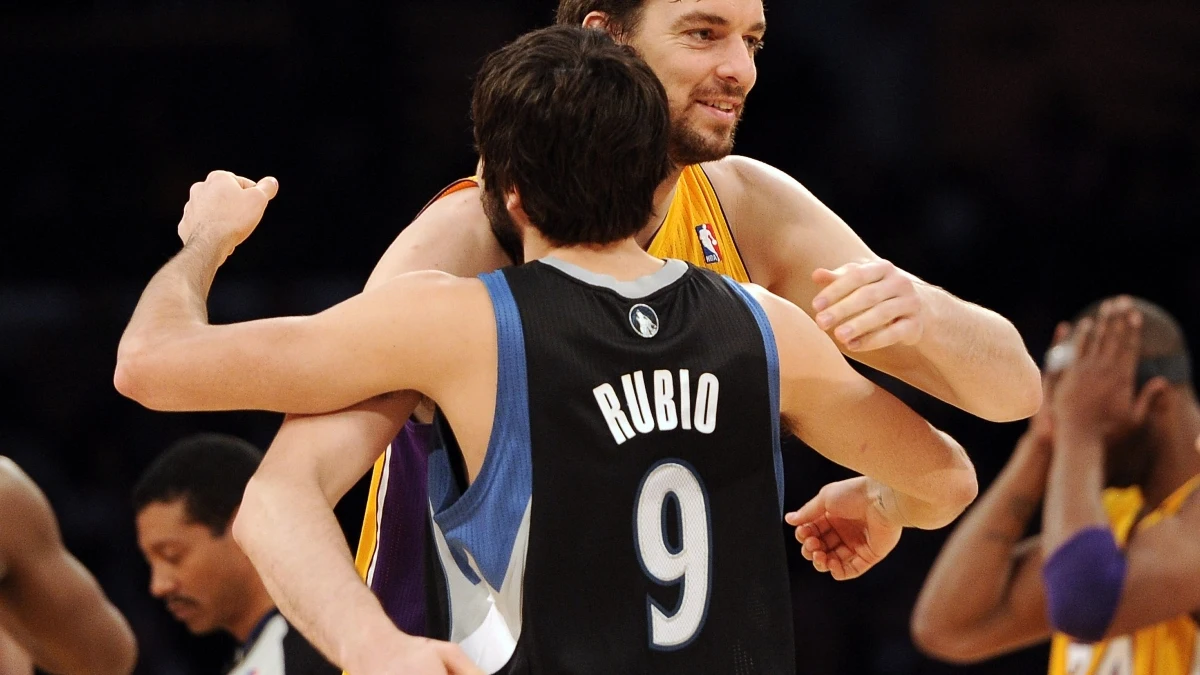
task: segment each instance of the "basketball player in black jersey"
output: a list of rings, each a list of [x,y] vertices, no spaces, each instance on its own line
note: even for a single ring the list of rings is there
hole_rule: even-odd
[[[374,461],[375,453],[309,436],[301,418],[274,442],[288,448],[284,462],[269,454],[247,490],[233,530],[286,615],[337,663],[356,675],[412,673],[787,673],[796,669],[781,521],[780,422],[823,455],[864,475],[849,487],[861,495],[871,555],[886,555],[905,527],[938,528],[952,521],[976,495],[974,470],[959,445],[856,372],[804,311],[754,285],[741,285],[685,263],[649,257],[632,237],[648,219],[656,187],[668,171],[668,109],[662,86],[644,63],[599,31],[557,26],[529,34],[488,58],[476,84],[472,110],[490,207],[507,210],[522,233],[527,265],[469,280],[430,272],[408,275],[311,317],[209,326],[203,307],[217,267],[255,228],[278,184],[217,172],[194,188],[179,229],[186,246],[148,284],[121,343],[122,360],[165,359],[188,364],[169,375],[182,400],[215,360],[235,360],[243,378],[229,383],[231,407],[306,412],[330,411],[401,390],[417,390],[436,400],[455,431],[462,462],[440,451],[431,459],[430,504],[445,583],[451,645],[399,633],[356,573],[331,507]],[[170,396],[139,401],[158,409],[180,408]],[[320,359],[295,358],[320,345]],[[359,408],[372,424],[372,406]]]
[[[10,459],[0,456],[0,673],[7,675],[33,674],[35,665],[42,671],[65,675],[126,675],[134,669],[137,653],[137,644],[129,625],[83,565],[62,545],[57,520],[46,497],[29,476]]]

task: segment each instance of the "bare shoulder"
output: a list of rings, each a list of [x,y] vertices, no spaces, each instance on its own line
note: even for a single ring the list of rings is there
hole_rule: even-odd
[[[0,572],[15,553],[20,553],[23,547],[31,543],[57,540],[57,524],[48,500],[40,488],[17,464],[7,457],[0,456],[0,522],[21,525],[17,527],[8,526],[0,527]]]
[[[737,206],[748,205],[752,202],[765,200],[769,203],[775,200],[817,200],[810,191],[789,174],[768,164],[745,156],[732,155],[717,161],[703,164],[703,168],[723,204],[730,202]]]
[[[413,221],[411,226],[417,226],[416,232],[428,227],[436,228],[438,234],[449,237],[460,237],[464,239],[482,242],[492,238],[490,225],[481,203],[481,189],[477,186],[460,189],[448,195],[437,198],[426,206]]]
[[[480,188],[468,187],[439,198],[432,202],[406,227],[400,232],[378,263],[367,285],[368,289],[381,284],[397,275],[417,270],[438,270],[460,276],[472,276],[512,264],[497,241],[480,201]]]
[[[851,261],[876,258],[875,254],[842,219],[798,181],[783,171],[762,162],[742,156],[731,156],[703,166],[723,206],[751,277],[788,298],[806,305],[818,290],[809,278],[816,268],[832,269]]]
[[[0,456],[0,515],[4,516],[2,520],[12,522],[9,518],[14,509],[26,509],[42,507],[49,508],[48,502],[40,489],[34,482],[14,461],[7,457]]]

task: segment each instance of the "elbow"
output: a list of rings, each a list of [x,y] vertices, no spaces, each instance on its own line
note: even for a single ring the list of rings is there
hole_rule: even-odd
[[[262,519],[264,511],[264,501],[262,495],[261,479],[257,476],[253,476],[250,480],[244,492],[242,501],[234,517],[231,527],[231,533],[235,541],[245,554],[253,560],[252,551],[258,522]]]
[[[118,350],[117,359],[113,377],[113,384],[118,393],[152,410],[167,410],[166,406],[162,403],[159,383],[163,381],[153,373],[152,359],[148,355],[149,349],[142,345],[130,343],[127,338],[123,338]]]
[[[189,392],[194,382],[190,383],[183,379],[177,367],[173,366],[174,357],[164,354],[161,345],[151,345],[142,340],[134,341],[123,338],[119,347],[113,377],[113,384],[118,393],[151,410],[163,412],[176,412],[211,409],[205,400]]]
[[[944,437],[953,445],[956,464],[945,481],[945,495],[944,502],[945,506],[944,521],[939,527],[947,525],[957,519],[975,500],[980,492],[976,470],[965,450],[957,441],[943,433]]]
[[[1026,354],[1019,370],[1019,374],[1012,383],[1009,394],[1004,400],[1004,404],[991,411],[986,415],[980,415],[989,421],[999,423],[1012,422],[1030,418],[1037,413],[1043,402],[1043,390],[1041,373],[1035,362]]]
[[[951,627],[938,621],[918,607],[913,615],[910,626],[911,638],[916,649],[924,655],[942,662],[958,665],[969,665],[978,663],[994,656],[978,648]]]
[[[124,397],[140,402],[142,393],[139,386],[142,382],[141,363],[137,354],[137,350],[126,346],[124,339],[118,349],[117,362],[114,370],[113,381],[115,389]]]
[[[910,636],[917,650],[928,657],[944,662],[959,665],[967,665],[979,663],[997,655],[995,649],[989,649],[986,642],[976,637],[977,633],[968,626],[955,624],[946,620],[949,614],[946,598],[937,598],[928,585],[919,596],[910,619]]]
[[[112,668],[106,671],[114,675],[130,675],[134,670],[137,662],[138,650],[136,640],[131,630],[126,626],[124,636],[119,640],[114,652],[112,660]]]
[[[948,525],[958,518],[977,499],[979,487],[975,468],[960,445],[946,434],[939,432],[948,443],[952,444],[955,459],[952,468],[941,473],[933,483],[936,487],[936,496],[926,502],[930,506],[919,522],[913,525],[922,529],[939,529]]]
[[[973,466],[969,466],[957,473],[950,491],[948,501],[948,512],[952,514],[946,522],[948,524],[959,517],[978,497],[979,489],[977,476]]]
[[[1042,405],[1044,396],[1041,372],[1032,359],[1027,359],[1027,367],[1022,369],[1022,373],[1012,407],[1012,418],[1004,421],[1015,421],[1029,418],[1038,412]]]
[[[911,524],[919,529],[932,530],[940,529],[952,523],[973,503],[978,493],[978,485],[974,469],[964,471],[956,471],[941,484],[941,496],[931,503],[929,509]]]
[[[90,654],[88,658],[93,667],[86,671],[92,675],[130,675],[135,669],[138,653],[138,646],[134,635],[127,621],[114,609],[117,616],[117,627],[105,641],[104,648]]]

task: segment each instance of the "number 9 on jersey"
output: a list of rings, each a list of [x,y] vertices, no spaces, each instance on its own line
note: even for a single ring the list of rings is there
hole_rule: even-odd
[[[664,651],[676,650],[688,645],[702,629],[709,603],[712,556],[708,497],[699,477],[691,467],[680,461],[667,460],[654,465],[642,480],[636,498],[634,517],[635,545],[643,571],[659,585],[680,585],[680,600],[674,610],[667,610],[648,595],[647,604],[651,648]],[[677,517],[678,547],[668,541],[667,519]]]

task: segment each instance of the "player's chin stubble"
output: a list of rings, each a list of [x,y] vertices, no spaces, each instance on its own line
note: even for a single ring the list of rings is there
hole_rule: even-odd
[[[672,119],[669,141],[669,153],[673,164],[680,167],[719,160],[732,153],[737,122],[724,134],[705,134],[699,131],[686,119]]]

